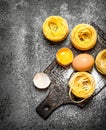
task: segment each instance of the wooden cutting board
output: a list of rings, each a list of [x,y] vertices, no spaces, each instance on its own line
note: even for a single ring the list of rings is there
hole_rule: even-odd
[[[47,97],[37,106],[36,110],[39,115],[44,119],[47,119],[51,114],[54,110],[63,105],[68,104],[73,104],[83,108],[89,101],[89,100],[95,96],[105,87],[106,87],[106,76],[101,75],[96,69],[95,67],[89,72],[94,76],[96,83],[96,88],[95,92],[92,97],[86,100],[82,103],[78,104],[79,103],[73,103],[69,98],[69,94],[68,82],[73,73],[75,73],[75,72],[71,66],[67,67],[69,68],[64,68],[57,64],[55,58],[50,65],[44,70],[44,74],[45,73],[50,77],[51,81],[51,83],[49,93]],[[91,25],[96,29],[98,34],[98,38],[96,46],[92,49],[88,51],[84,51],[87,53],[91,54],[95,57],[100,50],[106,49],[106,35],[96,24],[92,22]],[[75,56],[82,52],[76,49],[70,44],[68,47],[72,50]]]

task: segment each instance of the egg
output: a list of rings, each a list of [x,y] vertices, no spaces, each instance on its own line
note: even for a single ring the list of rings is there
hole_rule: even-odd
[[[72,65],[75,70],[80,71],[87,71],[91,70],[94,64],[94,60],[93,56],[85,53],[84,54],[80,54],[73,59]]]
[[[56,60],[58,64],[64,67],[65,67],[71,64],[74,56],[73,53],[69,48],[64,47],[60,49],[59,49],[56,54]]]
[[[34,85],[39,89],[44,89],[48,88],[51,82],[50,79],[46,73],[41,72],[39,73],[38,73],[34,76],[33,81]]]

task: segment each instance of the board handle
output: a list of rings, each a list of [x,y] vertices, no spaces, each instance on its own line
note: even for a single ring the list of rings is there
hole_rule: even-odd
[[[43,119],[47,119],[58,106],[52,106],[51,102],[50,104],[49,102],[51,101],[47,99],[50,97],[45,98],[41,103],[40,103],[36,109],[36,111]]]

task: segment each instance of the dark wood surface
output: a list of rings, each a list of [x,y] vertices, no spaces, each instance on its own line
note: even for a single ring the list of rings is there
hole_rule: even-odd
[[[95,92],[91,98],[86,100],[82,103],[73,103],[69,98],[69,94],[68,81],[72,74],[75,72],[71,66],[67,67],[69,68],[64,68],[57,64],[55,58],[50,65],[44,70],[44,74],[45,73],[50,77],[51,81],[51,83],[49,93],[47,97],[40,103],[36,109],[37,113],[44,119],[46,119],[50,116],[53,111],[62,105],[69,104],[73,104],[78,106],[82,108],[88,103],[89,103],[89,100],[93,98],[95,96],[105,87],[106,87],[106,80],[105,76],[102,75],[98,73],[98,75],[95,75],[95,73],[92,69],[90,72],[91,73],[94,75],[94,78],[101,76],[101,79],[98,79],[98,84]],[[91,54],[95,57],[99,51],[105,48],[106,48],[106,35],[95,23],[91,22],[90,24],[96,29],[98,34],[98,38],[96,46],[92,49],[88,51],[84,51]],[[75,56],[80,53],[82,52],[78,50],[73,47],[71,47],[72,50]],[[99,84],[100,82],[101,80],[103,84]],[[95,66],[93,69],[96,71]],[[68,47],[70,48],[70,44]]]

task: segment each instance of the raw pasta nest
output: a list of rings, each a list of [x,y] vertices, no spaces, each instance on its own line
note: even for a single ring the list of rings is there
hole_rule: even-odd
[[[51,41],[55,42],[59,42],[65,39],[67,36],[69,32],[68,25],[67,21],[63,18],[59,16],[51,16],[49,17],[44,21],[43,26],[43,33],[46,38]]]
[[[101,51],[100,51],[96,57],[95,63],[96,65],[97,70],[101,73],[105,75],[106,75],[106,49],[105,49]]]
[[[76,96],[77,97],[86,99],[90,97],[94,92],[95,88],[95,81],[91,74],[90,74],[87,72],[76,72],[72,77],[69,82],[69,86],[70,90],[69,91],[69,95],[72,91],[72,94]]]
[[[96,43],[97,39],[97,34],[95,28],[88,24],[79,24],[77,25],[73,28],[73,29],[71,33],[71,40],[74,47],[80,50],[88,50],[94,47]]]

